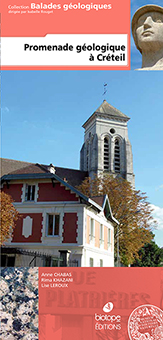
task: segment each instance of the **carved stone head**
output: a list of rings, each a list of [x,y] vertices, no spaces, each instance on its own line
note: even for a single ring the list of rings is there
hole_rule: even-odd
[[[141,53],[143,52],[147,53],[151,51],[156,51],[156,52],[163,48],[163,7],[162,7],[155,5],[147,5],[138,9],[135,13],[132,20],[132,32],[136,47]]]

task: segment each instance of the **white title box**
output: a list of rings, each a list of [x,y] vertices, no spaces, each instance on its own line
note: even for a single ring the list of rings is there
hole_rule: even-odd
[[[4,66],[128,66],[128,38],[127,34],[55,34],[53,35],[47,35],[44,37],[1,37],[1,58],[2,56],[1,65]]]

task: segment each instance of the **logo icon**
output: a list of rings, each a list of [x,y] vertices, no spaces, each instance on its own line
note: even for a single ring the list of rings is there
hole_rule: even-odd
[[[163,339],[163,311],[159,308],[155,306],[148,304],[150,305],[142,305],[133,310],[133,311],[130,316],[128,322],[128,332],[130,340],[159,340]]]
[[[103,311],[106,313],[110,313],[108,312],[112,311],[113,307],[113,303],[111,302],[109,302],[105,304],[103,308]]]

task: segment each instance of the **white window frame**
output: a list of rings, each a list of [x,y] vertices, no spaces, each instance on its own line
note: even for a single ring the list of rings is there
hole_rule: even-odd
[[[37,202],[38,194],[38,192],[39,188],[38,183],[37,183],[33,181],[29,182],[31,181],[24,183],[22,189],[22,197],[21,195],[22,202],[26,203],[30,203],[33,202],[31,203]],[[32,186],[30,187],[34,186],[35,188],[34,196],[34,200],[31,199],[29,200],[26,199],[26,195],[28,186]]]
[[[60,220],[61,222],[60,214],[58,213],[52,214],[54,213],[47,213],[46,224],[46,236],[49,237],[53,237],[51,238],[58,237],[60,236]],[[49,216],[53,216],[53,230],[52,235],[48,235],[49,221]],[[55,235],[54,233],[55,231],[55,216],[59,216],[59,227],[58,234]]]
[[[102,224],[100,224],[100,247],[103,248],[104,246],[104,225]]]
[[[35,201],[36,187],[36,185],[34,184],[27,184],[26,182],[25,189],[25,200],[26,202],[33,201],[31,202]],[[28,189],[30,186],[30,195],[29,193],[30,198],[28,200]],[[34,196],[32,200],[33,187],[34,189]]]
[[[108,242],[108,249],[110,249],[111,245],[111,230],[109,227],[108,230],[107,234],[108,240],[107,244]]]
[[[89,237],[90,243],[94,243],[95,239],[95,222],[93,218],[90,218],[90,228]],[[93,227],[93,231],[92,229]]]

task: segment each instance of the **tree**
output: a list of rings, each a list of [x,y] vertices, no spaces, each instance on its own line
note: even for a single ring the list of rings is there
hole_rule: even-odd
[[[140,249],[138,253],[139,257],[135,259],[135,260],[132,265],[134,267],[158,267],[163,266],[163,248],[161,248],[152,240],[151,242],[146,244]]]
[[[1,245],[11,237],[12,231],[19,216],[19,214],[17,210],[14,207],[12,203],[13,202],[12,197],[7,194],[3,192],[0,193],[1,208],[0,227],[0,243]]]
[[[89,197],[102,195],[107,194],[109,198],[110,203],[113,215],[119,222],[119,228],[116,224],[114,233],[115,239],[115,258],[116,260],[117,240],[119,238],[120,259],[122,263],[126,266],[131,265],[137,256],[138,258],[138,252],[140,248],[144,246],[144,244],[149,243],[153,237],[151,232],[157,225],[152,216],[152,210],[150,204],[147,200],[146,194],[140,191],[134,190],[129,182],[121,178],[115,178],[112,176],[107,174],[100,177],[95,176],[94,179],[86,178],[83,182],[78,188],[82,193]]]

